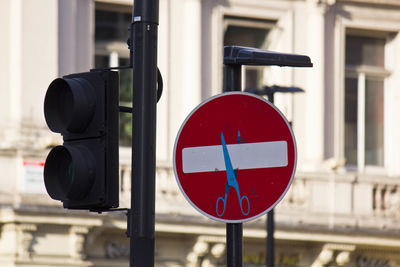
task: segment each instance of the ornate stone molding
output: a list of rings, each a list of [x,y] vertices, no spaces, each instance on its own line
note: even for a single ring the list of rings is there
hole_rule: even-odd
[[[123,257],[129,257],[130,253],[130,248],[129,244],[130,243],[126,244],[119,242],[107,241],[105,244],[105,253],[107,258],[113,259]]]
[[[337,0],[338,3],[350,3],[367,4],[383,5],[400,6],[400,2],[397,0]]]
[[[336,0],[313,0],[317,2],[317,4],[326,5],[331,6],[329,5],[334,5],[336,2]]]
[[[192,251],[188,254],[187,258],[188,264],[189,267],[197,267],[201,257],[204,257],[209,251],[209,244],[206,242],[200,239],[199,238],[193,247]]]
[[[373,206],[372,208],[376,216],[391,217],[399,217],[400,205],[400,190],[398,185],[377,184],[374,185],[372,193],[373,197]]]
[[[292,208],[307,209],[308,207],[309,200],[310,196],[310,192],[311,190],[309,184],[306,180],[299,179],[295,179],[286,195],[283,199],[281,203],[282,207],[288,207]]]
[[[197,266],[206,267],[211,267],[220,266],[220,264],[224,259],[226,248],[225,239],[211,236],[199,236],[197,240],[193,247],[192,251],[188,254],[187,259],[189,267],[199,267]]]
[[[339,244],[328,244],[324,245],[320,253],[314,262],[311,266],[312,267],[319,267],[330,266],[328,265],[334,262],[339,266],[345,266],[350,262],[351,254],[355,249],[355,245]]]
[[[33,224],[17,224],[16,226],[15,224],[15,229],[17,236],[17,257],[20,259],[24,259],[31,258],[34,251],[35,237],[35,233],[37,230],[37,225]]]
[[[324,16],[329,9],[331,7],[336,4],[336,0],[308,0],[308,3],[313,7],[315,11],[313,12],[317,11],[319,14]]]
[[[71,226],[70,231],[69,229],[70,245],[70,251],[71,257],[78,260],[82,260],[86,258],[85,251],[85,246],[87,235],[89,231],[88,227],[80,226]]]

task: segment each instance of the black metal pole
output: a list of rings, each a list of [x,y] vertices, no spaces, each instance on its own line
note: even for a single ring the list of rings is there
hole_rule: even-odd
[[[266,267],[274,267],[275,261],[275,244],[274,233],[275,229],[274,214],[274,209],[271,209],[267,216],[266,229],[267,233],[266,250]],[[287,93],[293,93],[304,92],[304,90],[300,88],[296,87],[287,87],[275,86],[269,87],[265,86],[264,89],[269,101],[274,105],[274,95],[276,92]],[[289,121],[290,127],[292,127],[292,123]]]
[[[159,1],[157,0],[134,0],[133,21],[131,27],[131,61],[133,69],[133,103],[134,111],[132,115],[132,162],[131,195],[131,208],[128,219],[130,240],[130,267],[154,266],[154,255],[155,241],[154,237],[155,229],[155,187],[156,133],[156,110],[157,96],[156,92],[157,76],[157,42]]]
[[[266,266],[269,267],[274,267],[274,245],[275,247],[274,240],[274,209],[272,209],[268,212],[267,217],[267,221],[266,225],[267,229],[267,239],[266,246],[267,244],[266,262]]]
[[[227,223],[226,228],[227,259],[227,267],[243,267],[243,223]],[[233,65],[225,64],[225,71],[224,92],[233,91],[241,91],[241,65]]]
[[[232,64],[226,64],[225,66],[224,85],[223,91],[225,92],[232,91],[241,91],[241,65]]]
[[[225,84],[224,91],[240,91],[241,76],[240,75],[240,65],[246,65],[273,66],[271,65],[297,67],[312,67],[313,65],[309,57],[303,55],[278,53],[252,48],[237,46],[226,46],[224,49],[224,62],[226,69],[224,83]],[[268,213],[267,224],[267,249],[266,262],[268,267],[274,267],[274,211],[272,210]],[[271,87],[265,87],[261,90],[256,90],[264,95],[265,90],[270,102],[274,103],[274,93],[278,91],[281,92],[302,92],[302,89],[294,87],[286,87],[275,86]],[[231,253],[228,246],[228,255]],[[230,227],[227,226],[227,234]],[[255,90],[247,90],[251,92]]]
[[[275,252],[274,250],[275,246],[274,233],[275,228],[274,221],[274,209],[272,209],[268,212],[267,217],[267,221],[266,225],[267,231],[267,238],[266,247],[267,245],[266,254],[266,266],[269,267],[274,267],[274,256]],[[274,92],[269,92],[268,94],[267,92],[268,99],[273,105],[274,103]]]
[[[243,224],[241,223],[227,223],[226,228],[226,233],[227,255],[227,267],[242,267],[243,263]]]

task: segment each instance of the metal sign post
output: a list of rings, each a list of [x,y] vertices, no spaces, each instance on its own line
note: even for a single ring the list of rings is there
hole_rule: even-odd
[[[275,227],[274,213],[274,209],[272,209],[267,215],[267,222],[266,226],[267,232],[267,241],[266,266],[269,267],[274,267],[275,265],[275,241],[274,237]],[[280,92],[285,93],[289,92],[291,93],[300,92],[304,92],[301,88],[293,87],[285,87],[274,86],[270,87],[264,87],[265,94],[268,96],[268,100],[273,104],[274,104],[274,96],[275,92]]]
[[[274,267],[275,259],[275,246],[274,233],[275,229],[274,214],[274,209],[272,209],[268,212],[267,216],[266,231],[267,231],[266,252],[266,267]],[[258,95],[267,95],[269,101],[274,105],[274,95],[276,92],[285,93],[293,93],[304,92],[304,90],[300,88],[296,87],[285,87],[279,86],[273,85],[275,86],[265,86],[261,89],[257,89],[249,88],[244,90]]]
[[[284,54],[269,52],[251,48],[232,46],[234,47],[225,47],[224,53],[225,75],[223,92],[234,91],[241,91],[241,65],[272,65],[285,66],[310,67],[312,64],[309,57],[305,56],[289,54]],[[226,227],[227,257],[227,267],[241,267],[243,264],[243,248],[243,223],[227,223]],[[269,226],[273,228],[273,208],[268,216]],[[273,236],[269,236],[269,242],[273,244]],[[268,260],[273,262],[273,256],[268,258]],[[270,98],[273,103],[273,95],[269,94]],[[269,244],[268,247],[273,249],[273,245]],[[273,255],[273,252],[269,251],[269,256]],[[274,232],[270,230],[269,233]]]
[[[254,65],[272,65],[298,67],[312,67],[311,60],[306,56],[290,54],[285,55],[271,52],[264,52],[257,49],[234,47],[225,47],[224,56],[224,61],[226,70],[225,75],[225,85],[224,92],[229,91],[241,91],[241,64],[245,65],[249,64]],[[233,267],[242,266],[242,233],[243,229],[242,224],[227,224],[227,267]],[[267,248],[267,266],[274,267],[274,239],[273,235],[274,229],[274,210],[272,209],[268,214],[267,225],[268,229]],[[269,90],[268,95],[270,102],[274,103],[274,90]]]
[[[226,223],[226,249],[227,263],[227,267],[243,267],[243,223]],[[227,64],[225,66],[225,85],[223,89],[224,92],[235,91],[241,91],[241,65]]]
[[[157,67],[157,40],[158,24],[159,0],[134,0],[133,18],[131,29],[131,43],[130,47],[131,53],[131,64],[133,68],[133,95],[132,136],[133,140],[132,151],[131,209],[128,215],[128,234],[130,237],[130,267],[154,266],[154,257],[155,241],[154,237],[155,229],[155,183],[156,139]]]

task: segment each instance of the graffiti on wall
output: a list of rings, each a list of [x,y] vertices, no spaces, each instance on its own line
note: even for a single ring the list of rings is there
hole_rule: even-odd
[[[299,265],[300,259],[300,254],[296,253],[296,254],[281,253],[277,255],[275,255],[275,266],[281,266],[294,267]],[[247,264],[259,265],[263,265],[265,266],[266,261],[266,257],[265,253],[254,254],[246,253],[245,252],[243,259],[244,263]]]
[[[357,258],[357,267],[391,267],[389,260],[381,259],[374,258],[363,255]]]

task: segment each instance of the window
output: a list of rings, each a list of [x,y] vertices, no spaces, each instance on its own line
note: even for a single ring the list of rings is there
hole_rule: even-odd
[[[224,46],[231,45],[245,46],[263,49],[266,49],[268,45],[268,37],[271,30],[275,23],[271,21],[254,19],[226,16],[224,19],[225,24],[224,39]],[[243,76],[244,88],[260,88],[263,84],[263,69],[266,67],[254,66],[243,66]]]
[[[388,75],[388,71],[385,70],[385,51],[386,37],[370,37],[371,35],[365,36],[355,33],[350,30],[346,36],[346,53],[345,62],[346,66],[345,81],[345,110],[344,119],[345,125],[344,129],[345,133],[345,155],[347,164],[355,166],[360,170],[367,166],[373,166],[384,167],[384,83],[385,79]]]
[[[129,52],[127,44],[127,41],[129,37],[129,29],[131,22],[131,7],[96,3],[95,20],[95,68],[99,68],[123,66],[128,66],[130,63]],[[124,106],[132,106],[131,100],[132,98],[132,71],[129,69],[120,71],[120,104]],[[131,114],[124,113],[120,113],[120,146],[131,146]]]

